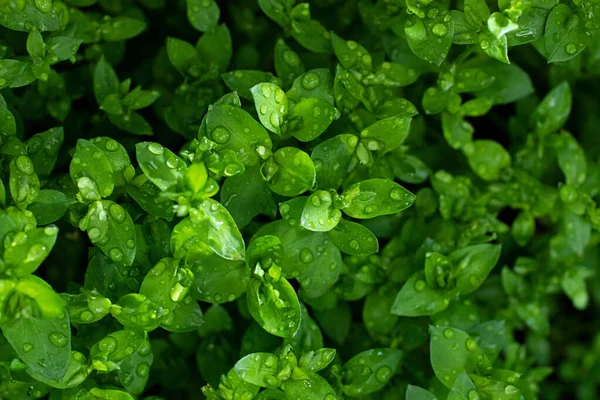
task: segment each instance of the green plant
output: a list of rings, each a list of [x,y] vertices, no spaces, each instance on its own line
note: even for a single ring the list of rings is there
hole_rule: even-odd
[[[338,399],[477,400],[596,399],[600,353],[597,316],[600,227],[600,148],[597,144],[600,62],[600,3],[596,0],[315,0],[308,2],[292,0],[0,0],[0,399],[48,398],[52,400],[108,399],[334,400]]]

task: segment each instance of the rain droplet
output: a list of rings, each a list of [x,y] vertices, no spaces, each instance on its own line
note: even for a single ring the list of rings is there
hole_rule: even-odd
[[[265,84],[261,85],[261,91],[263,96],[266,97],[270,97],[272,93],[270,86],[269,86]]]
[[[62,333],[58,332],[52,332],[48,337],[51,343],[58,347],[62,347],[66,346],[68,342],[68,338]]]
[[[117,248],[114,248],[109,251],[109,256],[113,261],[117,262],[122,261],[124,256],[122,251],[121,250]]]
[[[88,232],[88,235],[91,241],[93,242],[100,238],[101,232],[99,229],[94,227],[95,228],[91,228]]]
[[[147,376],[148,376],[150,367],[149,368],[149,364],[145,362],[141,362],[136,368],[136,374],[141,377],[143,378]]]
[[[262,115],[266,115],[268,111],[268,106],[265,104],[264,104],[260,106],[260,112]]]
[[[356,50],[358,46],[356,42],[351,40],[350,40],[346,42],[347,46],[350,50]]]
[[[387,382],[390,378],[392,374],[392,369],[386,366],[383,366],[378,369],[376,373],[376,379],[381,382],[383,383]]]
[[[295,67],[299,65],[300,64],[300,60],[297,54],[294,52],[290,50],[286,50],[283,52],[283,56],[284,62],[290,66]]]
[[[150,143],[148,146],[148,150],[152,153],[156,155],[162,155],[164,152],[164,147],[161,145],[157,143]]]
[[[475,340],[471,338],[470,338],[466,340],[465,344],[466,348],[470,351],[475,351],[477,348],[477,344]]]
[[[452,339],[454,337],[455,333],[453,330],[448,328],[444,330],[443,334],[446,339]]]
[[[22,173],[27,174],[31,174],[34,172],[34,168],[32,163],[29,157],[21,155],[22,156],[17,157],[16,161],[15,162],[17,167]]]
[[[111,151],[115,151],[118,149],[119,145],[115,140],[111,139],[110,139],[106,142],[105,146],[107,150]]]
[[[36,9],[37,7],[41,12],[46,13],[47,13],[51,11],[53,6],[52,4],[52,0],[35,0]]]
[[[301,261],[305,263],[309,263],[313,261],[314,260],[314,256],[312,252],[309,248],[305,248],[300,251],[300,257]]]
[[[216,127],[212,132],[212,140],[220,144],[224,144],[225,143],[229,140],[230,136],[229,131],[226,129],[222,127]]]
[[[310,72],[307,72],[303,77],[301,82],[303,87],[308,90],[311,90],[316,88],[320,83],[320,79],[318,75],[314,73]]]
[[[275,112],[273,112],[270,116],[269,120],[274,127],[279,127],[281,122],[279,113]]]
[[[402,190],[398,189],[394,189],[390,192],[390,196],[393,200],[397,200],[398,201],[404,199],[404,193]]]
[[[33,350],[34,346],[33,344],[29,343],[24,343],[22,346],[23,352],[27,353]]]
[[[359,249],[359,242],[356,240],[351,240],[349,243],[349,245],[352,249],[357,250]]]
[[[565,52],[570,55],[575,55],[577,52],[577,48],[576,44],[572,43],[570,43],[565,46]]]
[[[110,214],[113,219],[120,223],[124,221],[125,219],[125,211],[120,205],[116,204],[112,204],[109,209]]]
[[[85,322],[89,322],[93,320],[93,313],[89,311],[85,310],[87,311],[83,311],[80,315],[80,319]]]
[[[48,236],[55,236],[58,232],[58,227],[57,227],[54,225],[50,225],[44,228],[44,234]]]

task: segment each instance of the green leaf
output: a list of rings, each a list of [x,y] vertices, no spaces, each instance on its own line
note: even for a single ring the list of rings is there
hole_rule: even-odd
[[[172,201],[160,198],[160,189],[155,185],[144,175],[142,175],[134,180],[133,182],[125,187],[128,195],[132,197],[135,202],[145,211],[155,216],[169,220],[173,219],[174,211],[174,205]]]
[[[389,152],[399,147],[404,141],[408,135],[411,122],[411,118],[396,116],[398,117],[393,117],[382,119],[362,130],[360,134],[361,141],[365,143],[366,147],[370,150],[376,150],[384,152]]]
[[[196,48],[199,54],[210,60],[215,66],[217,71],[221,73],[225,72],[229,66],[232,56],[232,41],[230,32],[225,23],[217,26],[214,30],[205,33],[198,41],[196,45]]]
[[[571,59],[583,51],[589,42],[589,38],[586,33],[586,29],[581,17],[573,12],[568,5],[562,3],[556,5],[550,12],[546,21],[544,35],[545,51],[548,62],[563,62]]]
[[[440,10],[435,7],[430,7],[426,14],[425,18],[422,19],[415,15],[409,15],[405,23],[404,31],[409,45],[414,54],[424,60],[436,65],[441,65],[448,53],[454,33],[454,22],[451,13],[445,9]]]
[[[136,352],[121,362],[117,373],[120,381],[124,388],[130,393],[138,395],[144,391],[149,376],[150,369],[154,358],[150,341],[146,339],[140,346]]]
[[[90,351],[91,366],[96,370],[100,372],[108,372],[118,370],[121,364],[131,357],[143,347],[147,342],[147,334],[142,330],[134,330],[126,329],[113,332],[107,335],[95,343]]]
[[[343,375],[343,384],[342,389],[345,394],[352,396],[366,395],[380,390],[392,377],[398,368],[400,364],[403,353],[399,350],[395,349],[386,349],[385,348],[368,350],[358,353],[354,357],[344,364]]]
[[[30,139],[25,142],[29,156],[34,166],[35,172],[41,177],[46,177],[50,175],[58,158],[58,154],[64,139],[64,131],[62,127],[52,128],[44,132],[33,135]]]
[[[322,142],[314,148],[311,157],[315,166],[317,181],[317,186],[321,189],[336,189],[340,187],[350,170],[353,163],[354,156],[358,142],[358,137],[350,134],[342,134]]]
[[[287,45],[283,39],[278,39],[275,46],[274,53],[274,59],[275,69],[278,77],[282,79],[285,87],[290,87],[296,78],[305,72],[305,68],[303,63],[298,54]],[[259,1],[259,5],[264,2]]]
[[[10,161],[10,192],[14,202],[19,208],[24,209],[36,199],[40,189],[40,182],[38,177],[34,170],[34,165],[29,157],[21,155]]]
[[[258,3],[262,11],[271,19],[281,26],[285,26],[289,25],[290,21],[290,15],[292,7],[294,4],[294,0],[258,0]]]
[[[75,56],[82,42],[82,40],[69,37],[65,36],[58,36],[47,39],[49,40],[46,43],[46,48],[50,55],[50,60],[51,64],[55,64],[57,62],[66,60],[70,59]]]
[[[478,176],[484,180],[489,181],[499,180],[503,171],[511,165],[511,159],[510,155],[498,142],[491,140],[476,140],[464,146],[462,150],[467,157],[470,167]]]
[[[332,49],[330,33],[323,27],[319,21],[311,19],[310,10],[310,5],[307,3],[302,3],[295,6],[292,10],[290,14],[292,18],[291,27],[291,35],[297,40],[300,45],[313,52],[322,53],[330,53]]]
[[[406,390],[405,400],[438,400],[438,398],[432,393],[424,389],[417,386],[409,385]]]
[[[207,115],[207,127],[208,137],[219,145],[219,148],[230,149],[234,151],[238,159],[246,166],[252,166],[258,164],[263,156],[272,148],[272,142],[266,130],[245,111],[237,107],[228,105],[213,106]]]
[[[531,115],[531,125],[539,134],[544,135],[558,130],[563,127],[568,119],[571,112],[572,100],[570,85],[565,81],[558,85],[549,92],[535,109]]]
[[[288,100],[283,90],[273,83],[261,83],[251,88],[251,92],[253,96],[257,113],[262,124],[270,131],[279,135],[281,134],[281,126],[288,111]]]
[[[315,139],[325,132],[336,117],[337,111],[335,107],[330,103],[324,100],[315,98],[306,98],[295,104],[286,117],[282,130],[283,134],[288,134],[303,142],[308,142]]]
[[[135,257],[136,247],[136,239],[135,230],[132,218],[124,208],[115,202],[108,200],[91,202],[87,215],[80,223],[80,228],[86,231],[92,243],[96,246],[114,262],[129,266],[132,264]]]
[[[300,304],[294,289],[285,278],[281,277],[279,280],[271,283],[262,282],[257,279],[252,279],[249,283],[247,291],[247,299],[249,312],[252,316],[265,330],[273,335],[283,337],[292,337],[299,327],[301,320],[301,313]]]
[[[38,30],[34,30],[29,33],[27,40],[27,51],[32,58],[37,59],[43,59],[46,53],[46,47],[43,39],[41,34]]]
[[[212,31],[217,26],[220,15],[220,9],[214,0],[186,0],[187,8],[187,13],[188,19],[194,28],[202,32]]]
[[[483,244],[479,244],[462,248],[454,251],[448,255],[448,258],[454,262],[457,266],[456,274],[457,286],[461,294],[468,294],[477,289],[481,285],[498,261],[500,256],[501,249],[501,245]]]
[[[67,303],[67,309],[71,323],[83,324],[90,324],[98,321],[105,317],[110,311],[111,301],[95,291],[85,291],[82,293],[77,295],[69,294],[60,294]]]
[[[24,232],[17,233],[11,241],[5,240],[4,262],[7,269],[6,274],[21,277],[26,276],[34,272],[49,255],[56,241],[58,230],[55,226],[49,226],[44,228],[37,228]]]
[[[227,178],[221,188],[221,202],[227,209],[238,226],[238,227],[243,228],[249,224],[253,218],[260,214],[270,216],[274,216],[276,209],[272,194],[267,184],[262,177],[258,166],[254,166],[246,169],[246,171],[242,174]]]
[[[180,303],[185,299],[189,292],[194,279],[194,274],[188,269],[179,265],[179,260],[164,258],[159,261],[148,273],[144,279],[140,288],[139,293],[158,306],[171,311]]]
[[[471,124],[454,114],[447,112],[442,112],[442,126],[444,137],[450,146],[455,149],[461,149],[471,143],[474,130]]]
[[[113,317],[126,328],[135,329],[142,329],[146,331],[151,331],[155,329],[160,325],[164,312],[162,308],[142,294],[131,293],[121,297],[117,303],[112,305],[110,311]]]
[[[319,375],[315,373],[310,373],[303,379],[286,381],[284,387],[285,394],[290,398],[300,398],[308,400],[316,400],[321,399],[332,400],[336,400],[339,398],[329,383]]]
[[[307,98],[313,98],[326,101],[333,105],[334,104],[333,93],[333,84],[330,69],[312,69],[297,77],[294,81],[291,88],[287,93],[288,99],[296,103],[298,103]]]
[[[119,80],[112,66],[107,62],[105,58],[101,58],[95,68],[93,78],[94,92],[96,100],[99,105],[102,105],[105,99],[109,95],[119,93]]]
[[[496,37],[490,31],[479,32],[479,43],[480,47],[486,54],[495,59],[504,63],[510,64],[508,57],[508,47],[507,40],[506,36]]]
[[[519,27],[519,25],[508,18],[503,14],[499,12],[493,12],[487,21],[487,25],[490,33],[498,39],[513,31],[517,30]]]
[[[422,273],[417,273],[409,278],[398,293],[391,310],[391,313],[402,316],[415,316],[432,315],[437,313],[446,309],[450,301],[446,298],[434,288],[428,285]]]
[[[35,216],[38,225],[46,225],[56,221],[61,218],[62,218],[70,206],[77,202],[62,192],[54,190],[47,190],[45,189],[40,191],[34,202],[30,204],[28,208]]]
[[[317,191],[307,198],[307,199],[302,212],[302,216],[300,221],[300,225],[305,228],[312,231],[323,232],[331,231],[341,221],[341,212],[335,207],[330,193],[325,191]]]
[[[355,184],[346,189],[342,195],[348,200],[348,205],[342,211],[350,217],[363,219],[372,218],[383,215],[395,214],[411,206],[416,198],[414,194],[405,189],[397,183],[383,179],[369,179]]]
[[[261,173],[267,183],[272,191],[283,196],[293,197],[301,194],[310,189],[314,186],[316,175],[315,166],[308,154],[294,147],[285,147],[276,151],[261,167]]]
[[[431,364],[436,375],[441,382],[448,388],[452,388],[458,377],[464,372],[470,372],[474,370],[478,362],[477,358],[481,352],[478,347],[476,341],[469,336],[466,332],[456,329],[448,327],[438,327],[430,326],[431,340],[430,344]]]
[[[270,388],[277,388],[281,382],[276,376],[278,369],[278,358],[274,355],[270,353],[252,353],[254,354],[249,354],[239,360],[234,367],[235,372],[247,382],[263,387]]]
[[[356,71],[363,76],[369,74],[372,70],[372,59],[366,48],[352,40],[346,41],[341,38],[334,33],[331,35],[333,48],[336,56],[344,68]]]
[[[140,167],[148,179],[162,191],[167,191],[174,190],[176,186],[183,182],[183,178],[187,168],[183,160],[168,149],[157,143],[153,142],[143,142],[136,144],[136,157]]]
[[[329,231],[329,237],[334,244],[341,252],[352,255],[367,255],[375,253],[378,251],[379,247],[377,238],[370,229],[360,224],[342,219],[333,229]]]
[[[465,17],[469,24],[479,29],[483,28],[488,21],[488,19],[490,16],[490,9],[485,0],[465,0],[463,8]]]
[[[28,32],[35,30],[42,32],[47,31],[55,31],[61,29],[61,21],[63,17],[63,13],[67,12],[66,7],[61,9],[51,2],[48,1],[21,0],[9,3],[7,2],[0,5],[4,17],[0,19],[0,23],[7,28],[13,30]]]
[[[110,42],[116,42],[134,38],[143,32],[146,29],[147,23],[141,20],[124,16],[117,16],[117,17],[109,19],[100,26],[103,39]]]
[[[269,82],[273,76],[272,73],[255,70],[233,70],[225,73],[221,75],[224,82],[231,90],[237,92],[241,98],[253,101],[253,96],[251,92],[251,88],[263,82]]]
[[[8,341],[17,355],[27,366],[30,370],[47,378],[58,381],[63,377],[68,368],[71,352],[71,332],[69,328],[69,319],[65,310],[60,317],[48,318],[31,315],[23,315],[19,318],[10,319],[0,324],[4,336]]]
[[[528,74],[516,65],[505,65],[491,61],[476,65],[478,69],[484,73],[489,77],[494,77],[493,81],[487,80],[487,87],[476,92],[477,97],[486,97],[492,99],[494,104],[506,104],[514,102],[534,92],[531,80]]]
[[[117,115],[111,114],[109,116],[109,120],[115,125],[119,128],[128,132],[138,135],[153,135],[153,129],[151,125],[139,114],[134,111],[129,111],[129,112]]]

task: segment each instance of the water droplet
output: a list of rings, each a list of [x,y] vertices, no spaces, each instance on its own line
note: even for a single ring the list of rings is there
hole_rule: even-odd
[[[97,228],[93,227],[95,228],[91,228],[88,232],[88,235],[91,241],[94,242],[100,237],[101,233],[101,231]]]
[[[24,343],[22,346],[23,352],[27,353],[33,350],[34,346],[33,344],[29,343]]]
[[[285,94],[281,89],[277,88],[275,91],[275,95],[274,96],[275,100],[277,103],[281,103],[285,98]]]
[[[415,291],[420,292],[421,292],[426,289],[426,285],[425,281],[421,280],[417,280],[415,283],[414,287]]]
[[[148,150],[152,153],[156,155],[162,155],[164,152],[164,147],[161,145],[157,143],[150,143],[148,146]]]
[[[359,242],[356,240],[351,240],[349,243],[349,245],[352,249],[357,250],[359,249]]]
[[[398,189],[393,189],[390,193],[390,197],[394,200],[395,200],[399,201],[404,199],[405,198],[404,194],[405,194],[402,190]]]
[[[264,97],[270,97],[272,93],[271,87],[265,84],[264,83],[261,87],[261,92]]]
[[[312,252],[309,248],[305,248],[300,251],[300,258],[302,262],[306,263],[310,263],[314,260],[314,256]]]
[[[266,115],[268,111],[268,106],[265,104],[264,104],[260,106],[260,110],[259,110],[262,115]]]
[[[507,385],[504,391],[506,395],[511,396],[517,394],[519,391],[520,390],[516,387],[512,385]]]
[[[48,337],[51,343],[58,347],[62,347],[66,346],[68,342],[68,338],[62,333],[58,332],[52,332]]]
[[[373,212],[377,211],[377,206],[375,205],[369,205],[365,207],[364,210],[365,213],[368,214],[375,213]]]
[[[80,319],[85,322],[89,322],[93,320],[93,316],[94,317],[92,312],[85,310],[87,311],[83,311],[80,315]]]
[[[220,144],[224,144],[225,143],[229,140],[230,136],[230,134],[228,130],[222,127],[216,127],[212,132],[212,140]]]
[[[468,400],[480,400],[480,399],[479,395],[477,391],[473,389],[468,392]]]
[[[51,11],[53,6],[52,1],[53,0],[35,0],[36,9],[37,7],[41,12],[46,13],[50,12]]]
[[[307,72],[303,77],[301,81],[302,85],[305,89],[310,90],[314,89],[319,86],[320,83],[320,79],[318,75],[314,73],[310,72]]]
[[[482,40],[480,43],[480,45],[481,49],[486,50],[489,48],[489,42],[485,40]]]
[[[561,36],[560,32],[555,32],[553,35],[553,40],[556,42],[560,41],[561,37]]]
[[[470,338],[466,340],[465,344],[466,348],[470,351],[475,351],[477,348],[477,344],[475,340],[471,338]]]
[[[121,250],[117,248],[114,248],[109,251],[109,256],[113,261],[118,262],[122,261],[124,256],[122,251]]]
[[[392,369],[386,366],[383,366],[378,369],[376,373],[376,379],[381,382],[383,383],[387,382],[390,378],[392,374]]]
[[[55,236],[58,232],[59,228],[54,225],[50,225],[44,228],[44,234],[48,236]]]
[[[451,339],[453,338],[455,334],[454,330],[448,328],[444,330],[443,334],[446,339]]]
[[[279,127],[281,122],[280,119],[280,114],[276,112],[271,113],[271,114],[269,119],[271,124],[275,127]]]
[[[577,48],[576,44],[572,43],[570,43],[565,46],[565,52],[570,55],[575,55],[577,52]]]
[[[149,368],[149,364],[145,362],[141,362],[136,368],[136,374],[141,377],[143,378],[147,376],[148,376],[150,367]]]
[[[28,175],[33,173],[34,171],[33,163],[31,161],[27,156],[22,155],[18,157],[17,158],[15,162],[18,169],[23,173]]]
[[[119,148],[119,144],[114,140],[113,139],[109,139],[106,143],[105,146],[107,150],[111,151],[115,151]]]
[[[166,163],[169,168],[173,169],[178,167],[180,160],[179,158],[174,156],[169,156]]]
[[[321,111],[320,107],[316,106],[315,106],[312,111],[313,111],[313,115],[314,117],[318,117],[321,113]]]
[[[356,42],[352,40],[350,40],[346,42],[347,46],[350,50],[356,50],[358,46]]]
[[[125,211],[120,205],[116,204],[112,204],[109,208],[109,211],[113,219],[120,223],[124,221],[126,216]]]
[[[283,56],[284,62],[290,66],[295,67],[299,65],[300,64],[300,60],[297,54],[294,52],[290,50],[286,50],[283,52]]]

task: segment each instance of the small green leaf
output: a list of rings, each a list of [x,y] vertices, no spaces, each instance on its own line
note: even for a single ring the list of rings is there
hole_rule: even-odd
[[[151,182],[163,191],[173,190],[178,185],[183,182],[183,178],[187,168],[183,160],[168,149],[157,143],[151,142],[144,142],[136,144],[136,157],[141,169]]]
[[[217,26],[220,15],[220,9],[214,0],[186,0],[187,8],[187,13],[188,19],[194,28],[202,32],[212,31]]]
[[[273,83],[261,83],[251,88],[251,92],[253,96],[257,113],[262,124],[270,131],[279,135],[281,134],[281,126],[288,111],[288,100],[283,90]]]
[[[344,253],[352,255],[369,255],[377,252],[379,247],[377,238],[370,229],[360,224],[342,219],[333,229],[329,231],[329,237],[337,248]]]
[[[354,357],[344,364],[342,389],[345,394],[355,397],[361,395],[367,395],[381,389],[392,377],[400,365],[403,353],[399,350],[395,349],[386,349],[385,348],[368,350],[358,353]]]
[[[430,346],[431,360],[431,364],[436,375],[441,382],[448,388],[452,388],[454,383],[461,373],[473,371],[477,365],[478,361],[478,357],[481,353],[476,341],[469,336],[466,332],[456,329],[448,327],[438,327],[430,326],[431,340]]]
[[[370,179],[355,184],[346,189],[342,195],[348,200],[348,206],[343,208],[343,212],[353,218],[372,218],[383,215],[394,214],[411,206],[415,199],[415,195],[396,183],[385,179]]]
[[[305,228],[312,231],[323,232],[331,231],[341,221],[341,212],[334,206],[332,197],[330,193],[326,191],[317,191],[307,198],[307,199],[303,209],[300,225]]]
[[[424,19],[422,19],[415,15],[409,15],[405,23],[404,31],[410,48],[418,57],[435,65],[441,65],[449,51],[454,33],[454,22],[451,13],[446,9],[440,10],[434,6],[429,8]]]
[[[247,382],[263,387],[270,388],[277,388],[282,383],[276,376],[278,369],[279,360],[274,354],[268,353],[252,353],[254,354],[249,354],[239,360],[234,367],[235,372]]]
[[[310,157],[302,151],[293,147],[284,147],[275,152],[261,167],[261,172],[272,191],[283,196],[291,197],[300,195],[314,186],[316,174],[315,167]]]

